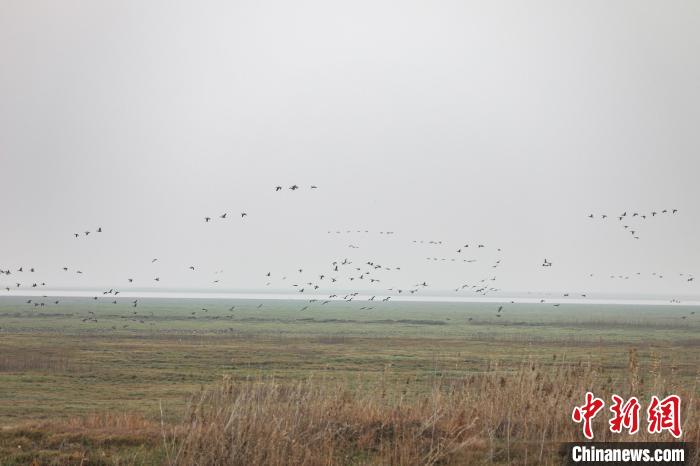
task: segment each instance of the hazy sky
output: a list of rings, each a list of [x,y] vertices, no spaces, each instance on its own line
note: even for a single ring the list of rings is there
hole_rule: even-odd
[[[698,1],[384,1],[150,1],[0,0],[0,184],[2,195],[0,268],[37,267],[34,277],[0,276],[0,285],[43,280],[51,287],[128,287],[127,276],[140,288],[263,289],[271,271],[271,290],[327,271],[332,260],[373,261],[403,270],[384,274],[378,289],[426,280],[434,291],[497,275],[495,286],[507,290],[574,290],[625,293],[700,293],[700,5]],[[666,209],[680,212],[636,222],[640,240],[635,240],[614,215]],[[482,243],[487,247],[461,256],[478,262],[425,261],[427,257],[452,258],[463,243]],[[225,212],[232,218],[205,224],[203,218]],[[75,239],[72,234],[99,227],[105,232]],[[368,234],[327,234],[327,230],[370,230]],[[412,240],[443,240],[443,246],[412,244]],[[693,283],[679,273],[699,275]],[[608,278],[610,274],[630,276],[630,280]],[[347,282],[347,288],[371,288]],[[554,266],[540,267],[546,257]]]

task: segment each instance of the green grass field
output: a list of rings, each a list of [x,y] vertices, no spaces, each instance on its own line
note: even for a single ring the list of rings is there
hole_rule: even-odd
[[[5,422],[120,408],[129,408],[153,411],[161,399],[179,405],[188,393],[229,373],[236,377],[248,377],[264,373],[286,378],[302,378],[316,372],[337,377],[358,376],[370,379],[373,373],[384,372],[388,364],[397,376],[427,377],[436,372],[481,371],[485,365],[498,361],[506,367],[531,357],[545,362],[555,357],[606,359],[611,364],[624,365],[629,348],[636,347],[645,358],[655,352],[690,378],[696,375],[700,353],[700,315],[685,307],[505,304],[501,317],[497,317],[497,304],[431,303],[378,303],[373,310],[358,310],[365,304],[338,302],[312,305],[300,312],[305,303],[288,301],[144,300],[134,309],[126,298],[119,304],[94,303],[87,299],[62,299],[60,304],[38,308],[25,304],[26,299],[4,298],[0,305],[0,421]],[[82,320],[95,315],[97,322]]]
[[[61,299],[60,304],[35,307],[18,298],[0,299],[0,423],[5,428],[99,413],[140,413],[148,419],[159,419],[161,406],[166,420],[178,420],[190,395],[221,380],[224,375],[236,381],[271,375],[281,381],[304,380],[311,377],[330,382],[341,380],[368,391],[379,384],[411,382],[412,389],[418,391],[437,378],[454,378],[496,370],[506,372],[515,370],[523,361],[532,360],[553,367],[567,362],[586,361],[606,367],[610,377],[625,380],[630,350],[636,348],[642,368],[656,365],[688,389],[696,390],[700,356],[700,308],[666,306],[618,306],[505,304],[501,317],[497,317],[498,304],[398,303],[377,303],[374,310],[359,310],[365,303],[310,304],[307,310],[299,311],[307,303],[286,301],[176,300],[140,300],[138,308],[132,308],[127,298],[115,305],[84,299]],[[94,317],[97,321],[82,321]]]

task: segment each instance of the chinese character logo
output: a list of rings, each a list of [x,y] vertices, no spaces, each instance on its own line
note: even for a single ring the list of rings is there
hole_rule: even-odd
[[[613,404],[610,408],[614,416],[609,421],[610,431],[614,433],[621,433],[623,428],[628,429],[630,435],[636,434],[639,430],[639,414],[641,406],[637,398],[636,397],[632,397],[623,404],[624,400],[620,397],[616,395],[612,395]]]
[[[680,407],[681,401],[679,397],[675,395],[671,395],[661,400],[656,396],[652,396],[651,402],[647,411],[648,429],[648,433],[660,433],[666,429],[676,438],[681,437]]]
[[[676,438],[680,438],[682,434],[681,421],[681,401],[679,396],[671,395],[661,400],[656,396],[652,396],[646,412],[647,416],[647,431],[651,434],[661,433],[666,430]],[[641,405],[638,399],[634,396],[625,401],[622,397],[613,394],[610,409],[612,415],[608,421],[610,432],[620,434],[625,430],[632,436],[640,430],[640,417]],[[605,407],[605,402],[601,399],[594,396],[592,392],[587,392],[585,398],[585,404],[575,407],[572,413],[572,420],[577,423],[582,424],[583,435],[590,440],[594,439],[592,425],[593,418]]]
[[[603,400],[594,396],[591,392],[586,392],[586,402],[581,406],[576,406],[573,411],[572,416],[573,421],[577,423],[583,422],[583,431],[584,435],[588,440],[593,439],[592,424],[592,420],[603,407],[605,404]]]

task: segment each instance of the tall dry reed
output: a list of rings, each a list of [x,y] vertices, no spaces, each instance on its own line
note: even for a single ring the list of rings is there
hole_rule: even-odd
[[[606,375],[602,368],[583,363],[544,367],[533,363],[525,363],[516,371],[501,371],[496,364],[488,372],[451,380],[436,378],[427,390],[410,392],[412,382],[382,384],[375,390],[357,390],[352,384],[313,379],[291,384],[268,378],[239,382],[227,378],[216,388],[204,390],[192,399],[184,423],[173,428],[164,427],[163,434],[167,465],[326,465],[356,464],[387,465],[480,464],[560,464],[558,452],[561,442],[582,440],[580,427],[570,420],[573,407],[582,403],[587,389],[609,402],[611,393],[648,399],[647,394],[666,395],[670,385],[657,375],[646,382],[640,377],[636,354],[631,352],[627,380],[617,380]],[[700,441],[699,415],[695,399],[696,386],[678,392],[683,399],[684,441]],[[644,432],[632,437],[610,433],[607,428],[608,411],[596,417],[594,424],[596,439],[617,441],[672,440],[669,436],[652,436]]]

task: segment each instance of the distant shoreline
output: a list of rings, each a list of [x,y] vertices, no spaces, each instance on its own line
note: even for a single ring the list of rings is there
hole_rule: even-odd
[[[111,294],[105,295],[100,291],[60,290],[12,290],[0,294],[0,298],[5,297],[35,297],[39,296],[77,298],[91,298],[95,296],[113,299],[128,298],[159,299],[221,299],[244,300],[290,300],[307,301],[311,299],[343,302],[342,296],[346,293],[337,293],[339,298],[328,299],[328,294],[308,294],[270,293],[204,292],[150,291],[120,291],[118,297]],[[694,299],[677,302],[671,302],[667,299],[649,299],[631,298],[627,299],[568,297],[539,297],[475,296],[402,296],[383,294],[376,294],[375,302],[381,302],[382,298],[390,296],[390,302],[429,302],[452,303],[498,303],[539,304],[541,299],[545,299],[544,304],[618,305],[639,305],[643,306],[658,305],[681,306],[700,306],[700,300]],[[354,297],[352,301],[357,302],[367,302],[373,295],[367,294]]]

